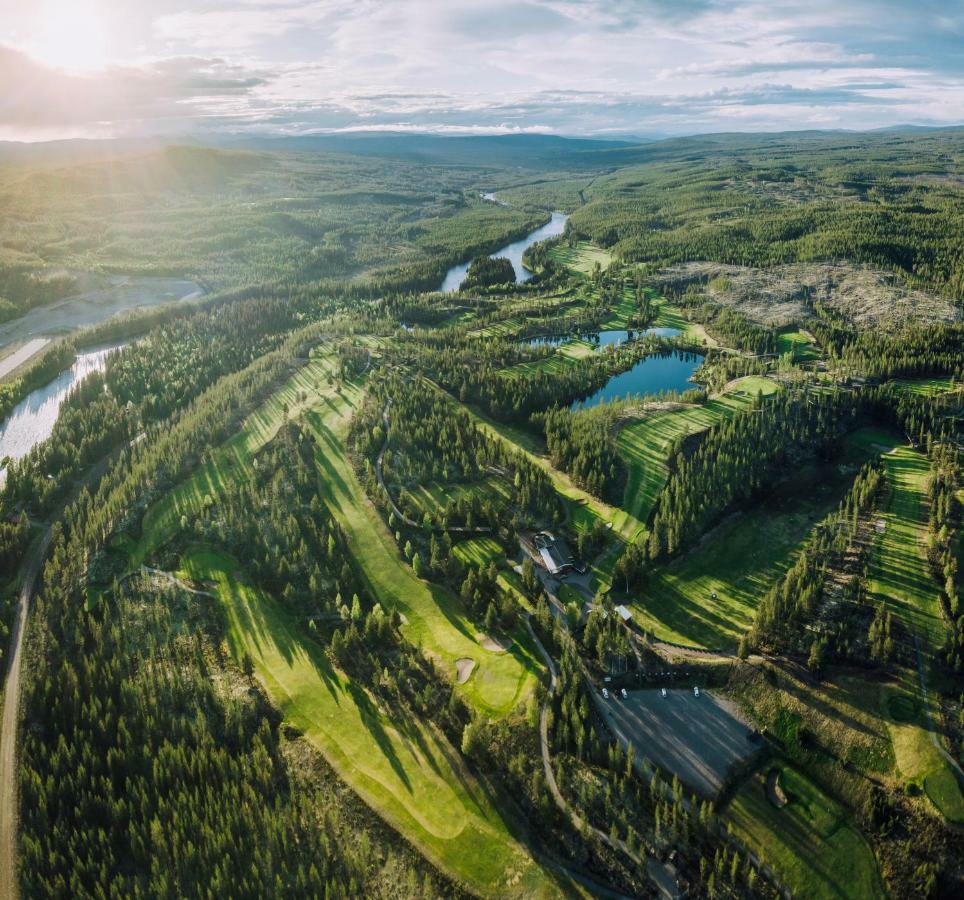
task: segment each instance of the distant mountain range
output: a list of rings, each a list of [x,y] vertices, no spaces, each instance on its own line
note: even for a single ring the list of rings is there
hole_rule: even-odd
[[[960,131],[964,126],[941,128],[901,125],[861,132],[841,130],[745,133],[741,132],[701,134],[681,137],[655,137],[587,138],[540,134],[468,136],[447,136],[425,133],[375,132],[351,132],[289,136],[245,135],[186,135],[179,137],[94,140],[80,139],[31,143],[0,141],[0,163],[88,161],[149,152],[177,143],[228,149],[314,153],[322,152],[358,156],[403,158],[425,163],[466,165],[535,166],[542,168],[554,164],[568,168],[595,168],[622,165],[726,148],[734,150],[805,143],[815,144],[860,135],[880,139],[902,133]]]

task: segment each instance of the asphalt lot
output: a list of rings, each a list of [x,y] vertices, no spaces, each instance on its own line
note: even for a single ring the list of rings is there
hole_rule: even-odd
[[[629,691],[627,699],[604,699],[596,694],[597,707],[623,743],[633,742],[637,769],[641,768],[643,758],[648,759],[664,771],[676,774],[687,787],[706,797],[713,797],[718,793],[729,770],[736,764],[754,753],[761,745],[758,739],[753,739],[753,732],[736,713],[734,704],[703,691],[697,699],[691,689],[667,689],[667,698],[662,698],[659,688]]]

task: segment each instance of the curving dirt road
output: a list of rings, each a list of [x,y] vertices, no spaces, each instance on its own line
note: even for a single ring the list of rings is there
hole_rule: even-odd
[[[53,529],[49,526],[40,540],[29,549],[21,569],[21,585],[17,614],[11,630],[8,654],[8,664],[3,701],[2,723],[0,727],[0,900],[14,900],[18,895],[16,873],[17,808],[17,767],[16,752],[23,637],[25,631],[30,602],[41,566],[52,539]]]

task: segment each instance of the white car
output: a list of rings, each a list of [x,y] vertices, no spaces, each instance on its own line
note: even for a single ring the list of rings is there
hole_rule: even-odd
[[[694,696],[698,698],[700,696],[700,692],[698,686],[694,686],[693,690]]]
[[[628,698],[628,694],[625,688],[621,688],[620,691],[621,695],[623,699],[627,699]]]
[[[665,688],[661,688],[661,694],[663,698],[666,698],[667,696],[667,692]]]
[[[602,691],[602,695],[604,699],[609,699],[609,693],[607,688],[603,688]]]

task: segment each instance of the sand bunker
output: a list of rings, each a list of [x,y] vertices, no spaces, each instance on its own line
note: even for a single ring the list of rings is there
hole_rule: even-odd
[[[459,684],[464,684],[468,680],[472,673],[476,664],[474,660],[470,658],[460,658],[456,660],[457,680]]]
[[[497,652],[506,652],[513,644],[513,640],[504,638],[500,639],[489,636],[485,636],[481,642],[481,646],[488,651]]]

